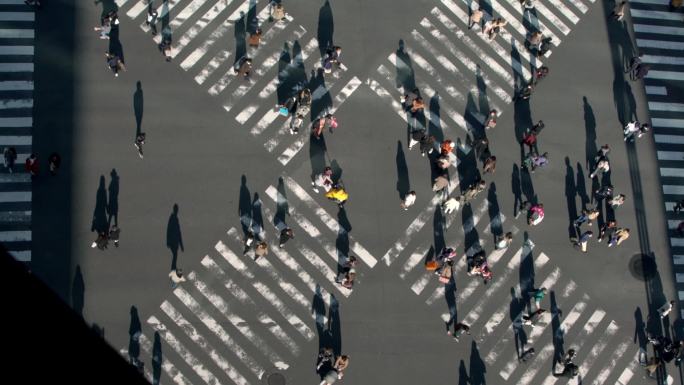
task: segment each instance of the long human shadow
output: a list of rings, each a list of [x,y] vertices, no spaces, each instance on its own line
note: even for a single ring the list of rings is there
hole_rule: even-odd
[[[634,313],[635,323],[634,339],[634,343],[638,343],[639,347],[645,352],[647,348],[647,337],[645,329],[647,325],[644,323],[643,316],[642,312],[640,307],[637,307]]]
[[[458,385],[468,385],[470,380],[467,373],[464,360],[461,359],[459,365],[459,374]]]
[[[523,61],[521,57],[520,51],[518,51],[515,39],[511,34],[510,39],[511,49],[510,53],[511,59],[511,69],[514,80],[514,91],[520,89],[527,84],[528,79],[526,79],[513,67],[515,62],[519,62],[522,68],[523,64]],[[532,59],[533,55],[529,55],[531,56],[530,63],[530,67],[529,69],[531,73],[535,68],[534,59]]]
[[[333,14],[331,6],[328,0],[323,4],[319,11],[317,34],[317,38],[321,57],[324,57],[327,49],[333,47],[334,21]]]
[[[522,142],[524,134],[526,129],[533,126],[533,124],[529,99],[524,99],[518,98],[514,103],[514,117],[515,133],[516,139],[519,143]]]
[[[459,185],[461,192],[465,192],[469,186],[481,179],[481,177],[477,162],[475,151],[476,150],[472,149],[466,153],[462,149],[461,147],[457,147],[456,154],[459,161],[457,167],[459,179]]]
[[[470,364],[469,373],[470,371],[470,385],[486,385],[486,369],[485,364],[481,357],[475,341],[472,341],[471,345]]]
[[[528,202],[535,204],[537,203],[537,197],[535,193],[532,179],[529,170],[523,167],[520,171],[520,183],[522,192]]]
[[[113,25],[109,34],[109,41],[108,52],[113,55],[115,55],[119,57],[124,64],[125,60],[123,46],[120,40],[120,25]]]
[[[77,265],[76,268],[72,285],[71,297],[72,305],[73,310],[80,316],[82,317],[83,315],[85,288],[84,279],[80,265]]]
[[[542,30],[541,29],[539,22],[536,11],[536,8],[524,10],[521,16],[521,21],[524,27],[528,33],[531,33]]]
[[[162,15],[161,20],[162,33],[166,32],[169,33],[171,32],[169,27],[171,18],[171,11],[169,3],[169,0],[162,0],[162,5],[160,14]]]
[[[446,245],[445,240],[444,216],[441,209],[438,203],[435,208],[435,211],[433,219],[433,241],[435,251],[438,255]]]
[[[312,121],[313,121],[324,116],[326,112],[332,108],[333,102],[330,92],[325,83],[324,71],[320,70],[316,71],[312,70],[312,76],[309,83],[309,87],[312,91],[312,101],[310,115]]]
[[[255,33],[258,27],[259,27],[258,23],[257,10],[257,0],[250,0],[249,8],[247,13],[246,22],[246,29],[245,29],[247,33]]]
[[[243,57],[247,54],[246,37],[246,16],[247,16],[244,12],[240,12],[240,17],[235,21],[234,28],[235,49],[234,66]]]
[[[238,213],[242,229],[244,235],[248,235],[251,224],[252,207],[251,206],[251,194],[249,189],[247,186],[247,179],[244,173],[241,177],[241,184],[239,194],[239,200]]]
[[[465,204],[462,209],[462,224],[465,237],[464,242],[464,246],[466,254],[471,257],[477,252],[481,250],[479,234],[475,226],[474,221],[473,213],[471,204]]]
[[[525,241],[522,247],[522,251],[520,257],[521,260],[519,268],[519,285],[521,292],[521,297],[525,306],[529,310],[530,297],[529,292],[533,290],[535,286],[535,275],[533,251],[528,242],[529,238],[527,231],[524,231],[523,237]]]
[[[397,153],[395,159],[397,171],[397,176],[396,189],[400,199],[403,199],[406,194],[410,191],[410,182],[408,168],[406,160],[401,141],[397,141]]]
[[[339,226],[338,230],[335,244],[337,253],[337,277],[344,273],[344,265],[348,258],[349,254],[349,236],[347,231],[342,227],[344,226]]]
[[[172,254],[171,270],[176,270],[177,266],[177,258],[179,249],[184,252],[184,248],[178,214],[179,209],[178,204],[174,204],[173,208],[168,220],[166,238],[166,243]]]
[[[554,369],[555,363],[560,362],[564,354],[564,336],[563,332],[560,328],[560,310],[557,304],[555,292],[553,290],[549,292],[550,304],[550,311],[552,315],[551,325],[552,327],[552,341],[554,349],[554,352],[552,364],[552,370]]]
[[[152,351],[152,385],[158,385],[160,384],[162,364],[163,364],[163,354],[162,349],[161,338],[159,332],[155,331],[154,335],[154,339]]]
[[[328,330],[331,337],[331,346],[336,357],[342,354],[342,335],[340,315],[340,305],[334,295],[330,294],[330,305],[328,313],[328,319],[329,321]]]
[[[412,61],[409,54],[405,51],[405,43],[403,39],[399,39],[398,48],[395,53],[398,59],[395,68],[396,69],[395,84],[397,88],[403,88],[403,92],[410,92],[416,88],[415,77],[415,72],[412,65]],[[399,65],[402,61],[403,65]]]
[[[330,166],[332,170],[332,173],[331,178],[333,182],[334,183],[338,183],[342,178],[343,170],[340,165],[336,159],[332,159],[330,162]]]
[[[452,325],[458,322],[458,315],[456,293],[456,287],[455,278],[453,275],[451,281],[445,285],[445,294],[444,292],[445,299],[450,316],[448,321],[445,323],[447,331],[450,330]]]
[[[118,227],[118,207],[119,183],[120,179],[116,169],[112,169],[110,173],[110,182],[108,188],[108,205],[107,203],[108,220],[107,218],[108,228],[112,223],[112,218],[114,221],[114,225]]]
[[[473,140],[477,140],[484,137],[486,132],[482,129],[482,125],[475,117],[479,113],[478,109],[473,92],[469,92],[466,99],[466,103],[463,115],[467,125],[471,128],[470,131],[472,134]]]
[[[596,142],[597,138],[596,131],[596,121],[593,109],[589,103],[587,97],[583,95],[583,104],[585,131],[585,142],[586,164],[586,168],[591,171],[595,167],[595,163],[594,159],[598,151]]]
[[[141,81],[137,81],[136,86],[136,90],[133,95],[133,105],[134,113],[136,121],[136,138],[141,132],[141,125],[143,117],[144,103],[143,91]]]
[[[109,12],[113,11],[117,12],[119,8],[118,7],[118,6],[114,0],[94,0],[94,4],[96,5],[101,3],[102,4],[101,17],[102,17],[106,16]]]
[[[100,176],[98,191],[96,193],[96,202],[93,214],[93,218],[91,226],[91,232],[105,233],[108,231],[107,204],[107,193],[105,187],[105,179],[104,174]]]
[[[590,202],[590,199],[586,189],[586,181],[583,169],[581,164],[578,161],[576,164],[577,169],[576,186],[577,194],[580,199],[581,205],[581,209],[583,210],[587,209]],[[599,226],[601,223],[599,220]]]
[[[280,54],[278,64],[278,85],[276,88],[276,92],[278,104],[283,104],[291,95],[291,90],[287,90],[284,86],[285,79],[286,79],[287,72],[286,70],[290,64],[292,60],[290,53],[289,43],[287,41],[283,44],[283,48]],[[297,44],[296,40],[293,44]]]
[[[513,215],[516,216],[518,215],[518,211],[523,201],[522,198],[522,193],[520,177],[520,170],[517,164],[514,163],[512,168],[511,185],[512,194],[514,195],[514,202]]]
[[[566,169],[565,182],[565,192],[568,214],[568,237],[571,238],[576,236],[576,229],[574,225],[574,221],[578,216],[576,200],[577,191],[577,187],[575,183],[575,175],[569,159],[566,155],[565,160]]]
[[[326,312],[325,303],[320,285],[316,283],[315,292],[312,301],[311,312],[314,316],[315,324],[319,340],[318,348],[320,352],[320,350],[325,347],[329,347],[330,343],[328,333],[326,332],[325,317]]]
[[[131,363],[135,363],[138,361],[140,354],[140,348],[139,337],[142,331],[140,319],[138,314],[138,310],[135,306],[131,306],[130,311],[129,338],[128,354],[130,359]]]
[[[276,212],[273,219],[273,223],[276,228],[281,231],[287,227],[286,221],[286,217],[289,212],[289,205],[287,197],[287,193],[285,187],[283,178],[279,177],[278,181],[277,192],[278,192],[276,202]]]
[[[337,218],[338,223],[341,228],[342,229],[348,233],[352,231],[352,226],[349,219],[345,208],[341,207],[338,211]]]
[[[494,182],[492,182],[489,187],[487,199],[488,203],[488,210],[490,221],[490,229],[495,242],[497,236],[503,235],[503,227],[501,219],[501,215],[496,192],[496,186]]]
[[[262,203],[258,193],[255,192],[253,196],[252,205],[251,203],[252,209],[252,221],[251,228],[252,232],[256,235],[261,239],[261,234],[263,234],[264,228],[263,224]]]
[[[511,297],[509,305],[509,318],[511,321],[512,330],[510,331],[513,333],[516,352],[517,356],[520,357],[525,348],[528,338],[520,319],[520,315],[525,309],[525,304],[523,300],[517,296],[515,288],[511,287],[510,291]]]
[[[313,181],[318,173],[319,174],[323,172],[326,166],[326,158],[327,148],[324,136],[320,136],[317,140],[312,134],[309,141],[309,157],[311,165],[311,177]]]
[[[440,97],[438,93],[436,93],[429,99],[429,110],[431,118],[427,122],[429,135],[435,136],[435,141],[441,143],[445,138],[444,132],[440,122]],[[422,119],[423,123],[427,120],[426,116],[421,113],[416,114],[417,119]]]
[[[482,74],[482,70],[479,63],[476,68],[476,81],[478,92],[478,96],[479,112],[486,117],[490,110],[490,107],[487,92],[487,86],[485,82]]]

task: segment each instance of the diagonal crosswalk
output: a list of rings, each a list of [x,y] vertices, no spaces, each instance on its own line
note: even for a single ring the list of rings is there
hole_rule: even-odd
[[[16,153],[16,163],[11,173],[6,163],[0,172],[0,240],[14,258],[24,262],[31,262],[32,224],[32,184],[30,175],[24,170],[24,163],[32,152],[34,69],[35,15],[33,7],[29,7],[21,1],[0,1],[0,73],[2,78],[0,85],[0,150],[6,152],[12,147]]]

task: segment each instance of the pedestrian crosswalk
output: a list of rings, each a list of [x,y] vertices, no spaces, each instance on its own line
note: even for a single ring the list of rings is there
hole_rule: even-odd
[[[164,373],[158,379],[145,367],[145,374],[152,383],[205,384],[231,383],[242,385],[260,383],[269,373],[286,370],[295,363],[302,352],[315,347],[315,340],[328,329],[340,297],[350,297],[363,288],[366,278],[379,261],[336,220],[333,214],[337,206],[314,194],[308,183],[284,176],[279,182],[266,188],[260,206],[264,220],[270,254],[255,261],[243,252],[243,234],[239,228],[230,228],[202,259],[200,269],[187,273],[187,281],[171,291],[156,311],[146,317],[141,335],[137,337],[141,349],[140,360],[158,365]],[[602,308],[597,307],[576,282],[553,263],[554,255],[539,250],[520,228],[525,224],[492,209],[497,205],[489,198],[474,201],[454,213],[440,214],[435,206],[425,208],[412,223],[407,241],[394,245],[381,261],[406,285],[405,295],[418,295],[431,316],[449,322],[453,318],[470,325],[488,371],[507,382],[553,384],[557,380],[548,372],[556,355],[574,347],[584,383],[625,385],[643,380],[634,357],[638,348]],[[459,250],[452,283],[443,284],[423,266],[432,245],[427,240],[433,230],[421,222],[435,215],[444,215],[443,230],[449,246]],[[478,278],[468,276],[463,250],[467,256],[484,249],[495,277],[486,285]],[[541,307],[549,309],[531,330],[521,319],[530,309],[528,292],[538,286],[550,290]],[[337,283],[339,269],[347,255],[356,255],[359,261],[354,289],[350,290]],[[511,231],[516,241],[507,248],[494,250],[492,237]],[[286,225],[294,229],[295,237],[279,249],[277,235]],[[154,355],[150,340],[155,333],[162,342],[162,362],[151,361]],[[524,364],[518,361],[520,352],[533,346],[538,353]],[[476,240],[466,245],[459,240],[472,238],[475,233]],[[456,289],[453,303],[448,299]]]
[[[6,161],[0,176],[0,241],[18,261],[31,262],[31,251],[32,233],[31,228],[32,210],[32,185],[30,176],[24,169],[23,164],[32,152],[33,102],[34,83],[33,78],[34,65],[35,15],[33,8],[28,6],[21,0],[0,0],[0,130],[0,147],[4,153],[13,148],[16,152],[16,165],[11,173]]]
[[[320,53],[317,39],[287,13],[281,21],[271,21],[270,16],[271,7],[267,1],[241,0],[169,0],[156,7],[159,19],[168,18],[159,34],[152,38],[159,45],[163,36],[172,36],[173,45],[171,57],[186,72],[210,95],[219,99],[224,109],[238,124],[246,126],[254,137],[263,138],[265,150],[274,154],[280,163],[286,165],[301,151],[308,139],[308,129],[291,136],[288,129],[289,121],[278,113],[276,106],[302,88],[312,87],[312,112],[306,121],[313,121],[327,113],[333,113],[346,101],[362,82],[343,65],[331,74],[322,75]],[[146,23],[147,10],[150,5],[144,0],[118,0],[119,15],[125,14],[147,32],[151,29]],[[237,77],[233,68],[239,59],[246,56],[254,60],[249,82]],[[245,45],[247,37],[257,26],[262,30],[259,46],[255,47]],[[236,39],[236,44],[225,44],[230,39]]]
[[[682,42],[684,15],[684,9],[670,10],[667,3],[642,0],[630,1],[630,10],[638,52],[643,54],[642,62],[650,65],[650,69],[644,79],[645,88],[656,147],[656,153],[664,197],[670,245],[674,266],[676,284],[682,317],[684,317],[684,250],[684,243],[678,231],[678,226],[684,219],[680,214],[674,211],[675,204],[684,198],[684,157],[680,150],[684,140],[681,130],[684,125],[684,97],[680,92],[684,78],[684,46]]]

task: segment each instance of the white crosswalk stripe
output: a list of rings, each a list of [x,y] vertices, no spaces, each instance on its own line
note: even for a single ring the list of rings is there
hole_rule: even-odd
[[[3,94],[0,104],[0,111],[3,115],[0,119],[0,128],[4,129],[4,134],[0,135],[0,151],[9,153],[11,148],[17,155],[11,173],[4,164],[0,176],[0,202],[5,205],[0,211],[0,225],[4,227],[0,234],[0,241],[3,245],[16,260],[27,263],[32,261],[32,177],[25,169],[25,162],[32,152],[33,111],[34,107],[33,91],[35,85],[33,80],[34,62],[34,43],[36,36],[35,23],[36,19],[34,8],[26,5],[23,0],[5,0],[0,3],[0,20],[3,24],[0,33],[3,43],[0,47],[0,72],[4,77],[0,84],[0,90]]]

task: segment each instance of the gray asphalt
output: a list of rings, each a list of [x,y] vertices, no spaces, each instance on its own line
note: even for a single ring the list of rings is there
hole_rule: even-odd
[[[631,108],[621,68],[627,36],[615,25],[606,25],[608,4],[586,2],[586,14],[566,4],[581,19],[565,37],[544,62],[551,70],[528,101],[505,103],[488,87],[489,103],[502,107],[498,125],[487,133],[498,164],[494,175],[487,175],[489,207],[481,196],[454,216],[443,240],[463,255],[464,245],[478,243],[491,254],[498,204],[505,232],[518,229],[513,244],[493,266],[494,280],[487,287],[461,272],[456,275],[457,319],[474,319],[472,334],[457,343],[447,337],[441,315],[448,312],[449,294],[425,304],[438,285],[434,277],[418,296],[411,287],[424,273],[419,263],[400,277],[412,252],[443,242],[436,232],[442,214],[427,214],[428,221],[417,233],[405,236],[410,223],[430,206],[432,177],[427,159],[407,147],[407,123],[369,86],[374,80],[398,100],[395,68],[388,59],[402,38],[412,60],[417,85],[428,85],[441,95],[427,103],[444,120],[443,137],[466,142],[466,133],[451,120],[448,111],[487,111],[484,101],[467,101],[467,93],[477,80],[439,40],[430,38],[437,52],[456,64],[458,75],[449,71],[411,33],[414,29],[426,37],[430,32],[419,23],[426,16],[455,46],[483,68],[485,76],[512,96],[512,89],[479,56],[429,14],[436,7],[455,22],[461,23],[441,1],[331,2],[334,43],[342,46],[346,70],[338,81],[327,77],[333,101],[354,75],[363,83],[335,111],[341,125],[332,135],[324,134],[326,155],[307,143],[285,166],[276,157],[295,140],[288,133],[274,153],[263,147],[284,121],[282,116],[261,135],[249,134],[261,116],[276,103],[276,93],[263,99],[256,95],[277,72],[253,77],[254,87],[227,112],[222,106],[242,81],[235,78],[218,97],[206,93],[235,59],[233,55],[201,86],[193,78],[219,49],[236,50],[233,26],[196,68],[185,72],[179,65],[218,25],[211,24],[177,57],[167,64],[151,38],[139,26],[145,18],[125,15],[135,2],[121,6],[119,34],[127,69],[116,79],[104,64],[106,45],[93,31],[103,7],[88,2],[56,2],[45,7],[39,21],[38,53],[34,145],[40,154],[58,146],[64,161],[57,181],[34,182],[33,271],[43,278],[89,322],[104,329],[104,338],[116,349],[130,350],[131,306],[135,306],[146,340],[155,341],[150,317],[158,318],[220,383],[231,381],[220,358],[224,357],[251,383],[258,382],[250,366],[234,356],[227,341],[211,331],[171,292],[167,276],[173,260],[172,249],[178,246],[177,265],[219,293],[230,307],[222,316],[190,281],[182,286],[268,374],[275,370],[254,339],[241,334],[224,315],[239,315],[291,368],[282,372],[288,383],[316,382],[315,357],[322,343],[353,357],[342,382],[386,382],[403,383],[450,381],[459,375],[459,383],[545,383],[552,367],[552,338],[567,315],[582,302],[587,306],[562,339],[564,348],[579,347],[578,364],[588,369],[582,379],[614,384],[627,368],[634,373],[630,383],[640,383],[644,375],[633,359],[643,341],[636,327],[675,293],[655,146],[650,135],[629,146],[623,143],[621,118]],[[335,220],[340,214],[336,206],[308,189],[311,174],[320,168],[322,160],[335,166],[351,196],[340,223],[350,234],[333,232],[291,188],[284,189],[290,211],[286,219],[297,237],[284,248],[313,280],[340,302],[329,332],[323,333],[311,314],[324,310],[307,285],[272,253],[268,256],[278,279],[244,259],[253,276],[243,276],[215,251],[219,239],[239,255],[241,244],[226,232],[233,227],[241,234],[239,210],[257,193],[270,213],[277,209],[265,191],[282,177],[296,181]],[[587,255],[577,252],[568,241],[568,227],[594,188],[586,164],[606,142],[611,148],[611,183],[627,196],[627,203],[615,212],[619,226],[632,229],[630,238],[617,248],[591,241]],[[499,373],[517,367],[515,337],[510,321],[525,306],[510,294],[514,287],[539,284],[552,273],[559,277],[542,307],[549,308],[551,298],[563,313],[525,347],[535,347],[538,356],[505,378]],[[529,227],[522,216],[515,220],[512,175],[520,167],[519,133],[539,118],[547,124],[539,139],[540,150],[550,152],[551,165],[531,175],[522,173],[524,197],[543,203],[547,214],[541,226]],[[347,298],[304,257],[306,247],[334,270],[334,256],[353,246],[355,240],[379,261],[373,268],[362,262],[354,292]],[[300,25],[306,30],[300,45],[331,30],[318,25],[331,14],[316,4],[285,4],[294,21],[262,47],[254,62],[280,51],[284,40]],[[91,248],[94,217],[106,216],[103,205],[115,192],[122,245],[102,251]],[[285,321],[279,309],[252,285],[262,281],[317,335],[307,339]],[[205,382],[192,363],[185,363],[162,330],[162,355],[192,383]],[[159,306],[168,300],[222,357],[212,357],[208,348],[198,345]],[[138,158],[133,143],[136,131],[134,100],[138,80],[142,89],[142,131],[147,134],[144,159]],[[275,319],[301,349],[297,352],[280,343],[257,319],[260,311]],[[237,299],[235,289],[225,290],[225,278],[200,264],[207,254],[256,304],[256,308]],[[471,153],[458,152],[462,166],[449,172],[463,185],[473,178]],[[637,116],[648,116],[642,82],[629,82]],[[156,370],[144,345],[140,355],[152,377],[161,369],[161,383],[171,383],[168,367]],[[399,194],[409,187],[418,193],[417,204],[406,212],[399,208]],[[664,328],[655,317],[648,321],[650,331],[668,334],[680,310],[675,308]],[[406,243],[397,259],[388,267],[382,256],[398,241]],[[208,2],[174,33],[174,42],[209,8]],[[249,105],[262,106],[243,126],[234,118]],[[483,217],[472,232],[462,233],[471,212]],[[482,327],[495,313],[504,317],[490,334]],[[309,302],[305,303],[278,287],[291,283]],[[305,62],[303,76],[308,76],[320,53],[316,49]],[[415,53],[427,59],[439,77],[428,75]],[[263,213],[268,240],[273,240],[272,216]],[[43,15],[59,4],[64,15],[49,20]],[[57,30],[55,24],[75,20],[74,32]],[[517,256],[526,235],[536,247]],[[297,213],[308,219],[321,235],[297,222]],[[486,43],[458,24],[483,51]],[[171,10],[172,20],[190,1],[182,1]],[[449,84],[466,96],[462,100],[448,94]],[[382,64],[391,71],[389,80],[376,70]],[[549,261],[535,267],[532,262],[544,254]],[[591,324],[590,315],[604,313],[598,324]],[[498,60],[512,78],[511,64]],[[113,169],[118,177],[118,188],[111,185]],[[173,225],[177,218],[183,248]],[[487,354],[499,356],[489,365]],[[671,365],[666,369],[679,380]]]

